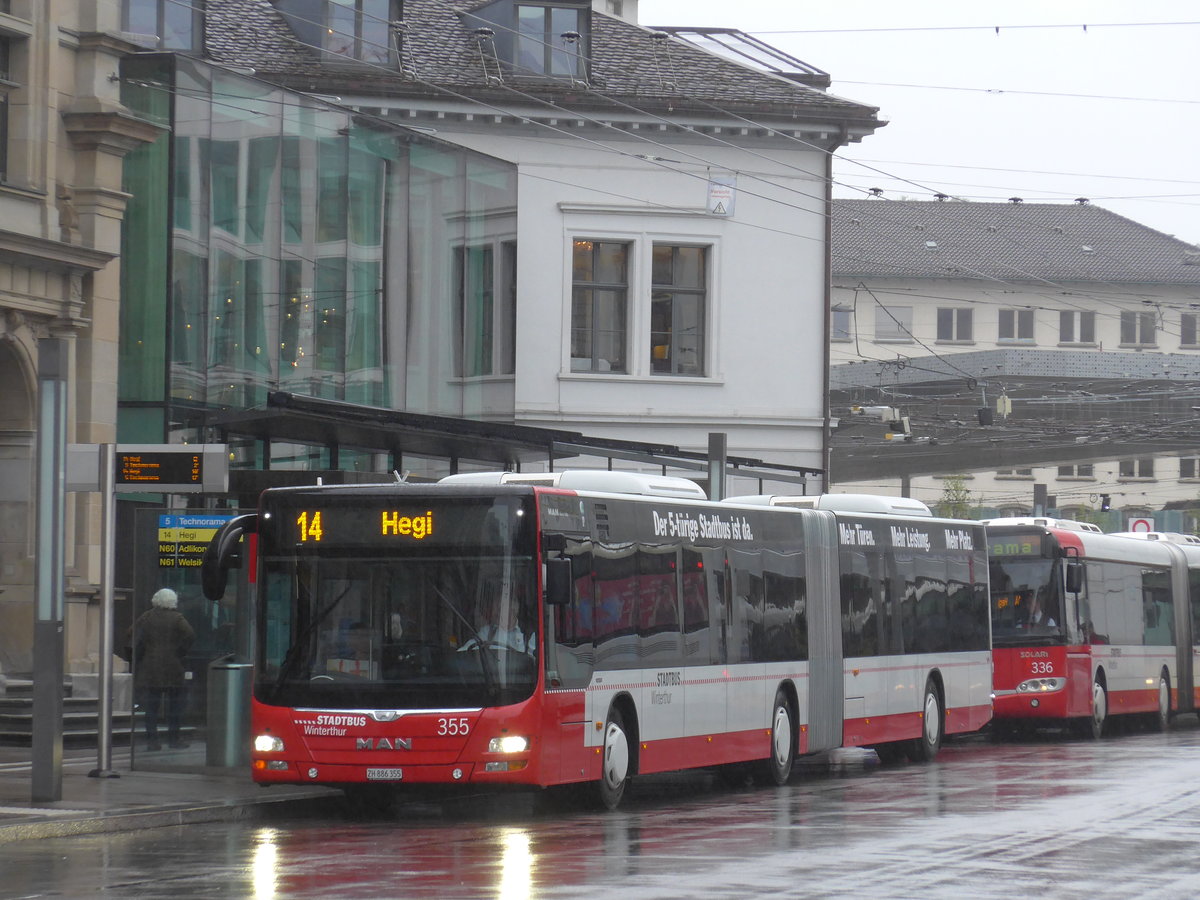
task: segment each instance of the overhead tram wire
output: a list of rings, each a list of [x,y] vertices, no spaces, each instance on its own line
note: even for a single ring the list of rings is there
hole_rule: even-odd
[[[1038,282],[1063,292],[1069,292],[1077,296],[1088,297],[1100,304],[1113,307],[1120,312],[1132,311],[1126,306],[1117,304],[1111,298],[1070,288],[1066,285],[1025,272],[1019,268],[1013,267],[1014,272],[1025,275],[1028,281]],[[927,212],[932,216],[947,220],[957,225],[965,223],[950,211],[954,208],[954,204],[941,203],[928,205]],[[998,216],[1009,218],[1024,226],[1051,230],[1049,226],[1041,226],[1016,212],[1006,207],[995,212]],[[1122,295],[1130,293],[1128,286],[1105,281],[1095,282],[1106,285]],[[1035,253],[1034,249],[1010,236],[1006,236],[1010,242],[1031,253]],[[976,275],[982,275],[988,280],[995,280],[1008,285],[1002,279],[982,273],[975,272]],[[1071,236],[1085,243],[1090,238],[1071,232]],[[892,224],[893,220],[885,216],[877,215],[872,217]],[[944,272],[931,268],[931,272],[936,272],[937,277],[944,277]],[[859,214],[872,215],[868,210],[858,209]],[[972,272],[972,270],[966,267],[965,272]],[[1055,234],[1069,234],[1056,231]],[[891,239],[886,235],[879,235]],[[1047,307],[1053,309],[1059,307]]]
[[[826,154],[837,156],[823,147],[816,145],[780,131],[773,126],[740,116],[725,108],[706,100],[683,93],[681,95],[717,111],[723,115],[764,130],[768,130],[786,139],[798,142],[808,148]],[[585,85],[585,89],[592,94],[613,103],[634,111],[642,115],[647,115],[661,122],[673,123],[666,119],[619,100],[593,88],[589,85]],[[702,157],[697,157],[675,146],[662,144],[648,139],[643,135],[638,135],[638,138],[659,148],[679,155],[692,156],[710,167],[717,165],[710,160],[706,160]],[[548,106],[553,109],[567,113],[578,118],[580,114],[521,91],[509,87],[505,84],[505,88],[527,100]],[[825,197],[818,197],[778,183],[748,173],[740,173],[780,190],[790,191],[823,203]],[[757,156],[761,155],[710,135],[701,133],[703,137],[711,142],[721,144]],[[746,191],[752,196],[787,206],[809,214],[816,214],[809,210],[796,207],[776,198],[770,198],[750,191]],[[1045,279],[1039,279],[1031,273],[1016,270],[1028,280],[1041,280],[1047,284],[1061,289],[1063,286]],[[707,180],[707,176],[700,173],[688,173],[682,170],[672,169],[678,173],[692,175],[698,179]],[[811,178],[814,174],[801,168],[783,164],[800,172],[807,178]],[[599,120],[586,116],[581,116],[597,124],[605,124]],[[548,42],[540,41],[544,46],[550,49],[557,49]],[[899,179],[914,186],[925,187],[905,179]],[[416,80],[428,86],[437,86],[432,83],[417,79]],[[519,34],[515,29],[504,29],[515,35]],[[375,65],[374,67],[382,69],[391,73],[389,68]],[[581,136],[572,133],[573,136],[582,140],[587,140]],[[382,24],[384,20],[374,17],[370,17]],[[982,277],[985,273],[973,272],[973,273]],[[320,49],[310,45],[310,49]],[[607,149],[612,149],[604,145],[600,145]],[[390,52],[392,47],[385,48]],[[628,135],[628,132],[622,132],[623,135]],[[310,20],[310,24],[316,24]],[[691,130],[693,134],[698,132]],[[646,158],[638,155],[638,158]],[[670,168],[668,165],[663,168]],[[470,98],[473,102],[475,98]],[[595,144],[599,142],[589,142]],[[592,62],[589,58],[588,63]]]
[[[549,124],[530,120],[532,124],[540,126],[557,133],[586,143],[597,149],[623,157],[648,162],[666,170],[707,182],[709,176],[698,172],[692,172],[669,165],[668,161],[640,154],[632,154],[585,137],[576,133],[561,129]],[[503,108],[460,93],[436,83],[413,77],[409,74],[408,80],[432,88],[456,99],[482,107],[498,114],[521,118],[526,117],[526,113]],[[786,202],[778,198],[756,193],[742,188],[741,192],[753,197],[781,205],[807,215],[824,215],[807,208]],[[779,229],[770,229],[763,226],[754,226],[799,239],[818,241],[823,241],[822,237],[815,237]],[[384,117],[365,114],[358,110],[351,107],[344,107],[356,114],[375,119],[382,124],[395,125],[404,128],[403,124]],[[678,148],[666,145],[659,145],[644,136],[637,136],[642,140],[668,150],[673,153],[677,152]],[[369,66],[394,75],[394,70],[371,63],[365,63],[359,60],[354,60],[360,64]],[[319,46],[296,41],[300,45],[313,50],[322,50]],[[808,195],[785,186],[778,186],[783,190],[788,190],[813,199],[813,195]],[[711,161],[703,161],[708,167],[727,168],[722,164],[715,163]],[[731,220],[732,224],[744,226],[753,224],[738,220]],[[574,118],[587,118],[570,110],[566,111]],[[186,4],[181,0],[168,0],[172,2],[191,7],[190,3]],[[662,204],[652,204],[667,209],[678,209]],[[267,80],[259,79],[263,83],[278,87],[272,82]],[[213,62],[215,68],[221,68],[223,63]],[[751,179],[764,180],[752,174],[748,174]],[[597,193],[612,193],[598,189]],[[626,132],[619,132],[626,136],[633,136]],[[806,172],[807,176],[812,177],[812,172]],[[539,177],[534,174],[527,177]]]
[[[1068,177],[1081,177],[1111,180],[1124,180],[1195,185],[1200,185],[1200,181],[1190,180],[1156,178],[1151,176],[1115,175],[1104,175],[1092,173],[1067,172],[966,165],[890,160],[863,160],[863,162],[924,167],[933,167],[945,169],[962,169],[976,171],[992,171],[1016,174],[1045,175]]]
[[[644,155],[634,154],[629,154],[616,148],[611,147],[584,137],[575,133],[559,129],[547,123],[542,123],[538,122],[534,124],[540,125],[558,133],[583,141],[606,152],[611,152],[627,158],[635,158],[654,163],[662,168],[681,174],[690,176],[698,179],[707,181],[707,176],[701,173],[692,173],[685,170],[677,169],[669,165],[664,164],[662,160],[648,159]],[[723,114],[734,118],[739,121],[752,125],[757,128],[768,129],[778,134],[788,140],[797,142],[811,149],[824,153],[830,152],[819,146],[787,134],[779,132],[772,126],[739,116],[715,104],[700,98],[688,97]],[[416,82],[431,87],[448,95],[471,104],[475,104],[502,114],[515,115],[513,111],[504,109],[491,104],[486,103],[475,98],[464,95],[436,83],[427,81],[419,78],[410,78]],[[777,198],[764,197],[751,191],[745,191],[750,195],[789,207],[801,212],[808,214],[816,214],[811,210],[789,204]],[[1023,272],[1016,270],[1020,274],[1024,275],[1029,280],[1040,281],[1048,285],[1062,289],[1064,286],[1051,281],[1047,279],[1041,279],[1031,273]],[[395,74],[392,68],[374,63],[368,63],[360,61],[355,61],[388,74]],[[971,273],[985,280],[991,280],[1001,284],[1009,285],[1001,279],[985,275],[985,273],[975,272]],[[650,141],[643,136],[638,136],[643,140],[654,145],[667,149],[671,152],[677,152],[677,147],[660,145],[656,142]],[[300,41],[301,45],[313,50],[320,52],[321,48],[315,45],[307,44]],[[540,98],[533,97],[522,92],[515,92],[530,99],[540,102]],[[923,186],[905,179],[898,179],[923,189],[928,189]],[[710,140],[712,139],[712,135],[701,134],[700,136]],[[176,2],[182,5],[191,5],[182,3],[182,0],[171,0],[171,2]],[[383,24],[384,20],[376,17],[370,17]],[[303,20],[313,24],[321,24],[311,20]],[[603,92],[593,92],[598,95],[604,97]],[[803,238],[808,237],[804,235],[795,235],[796,237]],[[805,172],[806,175],[811,176],[806,170],[799,170]],[[574,116],[578,117],[574,112],[568,111]],[[628,136],[629,132],[622,132],[622,134]],[[881,174],[888,174],[875,169]],[[709,166],[716,164],[707,162]],[[812,195],[804,195],[811,199]],[[386,48],[391,53],[390,46]],[[389,121],[386,118],[382,121]],[[772,186],[780,187],[777,184]],[[685,94],[682,96],[690,96]],[[694,134],[699,133],[693,131]]]
[[[758,30],[747,33],[760,35],[769,34],[825,34],[846,33],[851,34],[913,32],[989,31],[1046,30],[1114,28],[1169,27],[1200,26],[1200,21],[1181,21],[1177,22],[1076,23],[1011,25],[930,26],[906,26],[869,28]]]
[[[689,127],[688,132],[709,141],[796,171],[807,180],[825,179],[812,171],[782,162],[739,145]],[[622,136],[636,139],[656,148],[673,154],[692,157],[696,162],[709,168],[726,169],[725,165],[687,151],[676,145],[663,144],[643,134],[619,131]],[[603,126],[607,124],[601,119],[556,104],[503,83],[505,89],[526,100],[566,114],[572,118],[586,120],[594,124]],[[442,91],[451,96],[510,116],[518,114],[451,90],[435,83],[410,75],[406,79]],[[790,186],[777,183],[751,172],[740,170],[738,174],[786,192],[794,193],[824,205],[825,195],[811,194]],[[571,132],[556,128],[545,123],[535,122],[554,131],[586,142],[606,151],[628,157],[661,164],[664,160],[637,154],[628,154]],[[670,120],[626,103],[585,85],[585,90],[613,104],[666,124],[678,125]],[[784,205],[799,212],[815,215],[825,215],[765,195],[744,191],[751,196]],[[773,133],[780,137],[789,137],[775,126],[762,123],[754,123],[756,127]],[[395,74],[394,70],[378,64],[355,60],[359,63],[389,74]],[[662,165],[678,174],[692,175],[707,182],[709,176],[698,173],[692,173]],[[296,41],[300,45],[312,50],[321,51],[319,46]],[[383,25],[386,20],[364,13],[363,15]],[[295,17],[308,24],[320,24],[314,20]],[[816,145],[807,144],[810,148],[825,153],[824,149]],[[545,47],[556,50],[548,41],[538,41]],[[518,34],[517,30],[505,28],[514,35]],[[390,49],[377,44],[371,44],[381,49]],[[185,0],[170,0],[181,4]],[[333,31],[351,37],[349,33]]]
[[[652,164],[677,174],[708,182],[708,175],[674,167],[667,160],[643,154],[633,154],[550,124],[530,119],[530,123],[585,143],[596,149],[629,159],[635,159]],[[498,106],[458,92],[437,83],[409,75],[407,80],[433,89],[454,98],[499,114],[519,118],[527,118],[528,114]],[[769,202],[774,203],[807,215],[825,215],[778,198],[739,188],[739,192]],[[534,96],[510,88],[515,93],[530,100],[563,112],[576,119],[586,119],[596,124],[604,125],[603,121],[550,103]],[[631,132],[619,131],[622,136],[635,137],[643,142],[678,155],[690,155],[673,145],[665,145],[654,141],[643,135],[635,135]],[[824,202],[824,197],[818,197],[784,185],[780,185],[750,173],[742,173],[752,180],[757,180],[786,191],[799,194],[807,198]],[[823,241],[821,237],[816,238],[779,229],[777,233],[815,241]],[[394,75],[394,70],[372,63],[355,60],[360,64]],[[723,164],[697,157],[700,162],[710,168],[728,168]],[[297,44],[312,50],[321,51],[321,47],[296,40]],[[378,121],[393,125],[404,125],[384,117],[374,116]],[[692,130],[694,134],[711,140],[711,136]],[[809,178],[813,176],[812,172],[797,168]],[[772,126],[760,125],[759,127],[775,130]],[[734,224],[747,224],[736,220],[732,220]],[[184,0],[170,0],[179,3]],[[302,20],[313,24],[312,20]]]
[[[824,147],[804,140],[779,130],[777,126],[767,124],[743,117],[731,111],[711,102],[680,91],[680,96],[704,105],[726,116],[756,128],[768,131],[777,136],[801,144],[807,148],[823,154],[837,156]],[[435,82],[430,82],[410,74],[406,76],[410,80],[441,91],[455,98],[478,104],[496,111],[503,111],[475,98],[459,94]],[[588,85],[586,90],[595,95],[601,97],[614,104],[625,106],[643,115],[653,116],[653,114],[634,106],[622,102]],[[743,147],[720,140],[711,135],[689,128],[690,132],[711,142],[724,144],[740,151],[757,155]],[[565,109],[553,105],[547,101],[509,87],[505,84],[505,88],[534,102],[550,106],[556,109]],[[395,70],[385,66],[360,60],[354,60],[357,64],[366,66],[391,75],[395,75]],[[681,153],[677,146],[671,145],[662,145],[655,142],[643,135],[637,135],[638,139],[674,153]],[[784,190],[789,190],[811,199],[824,203],[824,197],[804,193],[793,188],[772,184],[772,186],[779,187]],[[380,24],[389,24],[385,19],[363,12],[362,16]],[[321,53],[322,47],[296,40],[296,44]],[[807,177],[812,177],[813,173],[772,159],[772,162],[796,169]],[[932,189],[920,184],[893,176],[889,176],[903,181],[923,190],[927,190],[933,193]],[[587,118],[591,121],[603,123],[599,120],[592,119],[572,110],[563,110],[576,118]],[[299,21],[324,27],[323,23],[302,17],[294,16]],[[525,34],[525,37],[535,41],[548,49],[560,49],[545,41],[537,41]],[[519,32],[515,29],[497,25],[514,36],[520,36]],[[168,1],[194,8],[188,0],[170,0]],[[391,53],[392,47],[372,43],[371,45]],[[589,140],[577,134],[570,132],[563,132],[567,135],[585,141]],[[744,173],[750,178],[764,181],[766,180],[751,173]],[[722,168],[724,166],[709,161],[704,161],[706,165]],[[339,32],[335,30],[333,33],[340,34],[349,37],[354,37],[347,32]],[[807,213],[816,214],[799,207],[791,207]],[[634,136],[628,132],[620,132],[627,137]],[[873,170],[883,175],[889,174],[878,170]],[[763,199],[774,199],[752,194]],[[622,74],[630,75],[630,71],[626,70]],[[588,64],[592,63],[592,59],[587,59]],[[622,71],[619,67],[613,67],[618,71]],[[855,160],[847,160],[857,165]],[[545,125],[545,123],[535,123],[534,124]],[[552,126],[545,126],[554,130]],[[772,202],[781,202],[776,200]]]
[[[881,170],[872,169],[878,174],[903,183],[925,190],[929,190],[931,194],[935,193],[925,186],[907,179],[897,176],[892,175]],[[691,99],[704,103],[728,116],[736,116],[730,111],[724,109],[718,105],[684,94],[680,94],[683,96],[687,96]],[[781,136],[794,140],[798,140],[802,143],[811,148],[827,154],[830,152],[821,147],[801,140],[793,136],[780,133]],[[753,125],[758,128],[769,129],[777,132],[777,129],[767,125],[748,119],[740,119],[743,121]],[[589,91],[599,96],[604,97],[611,102],[620,103],[613,98],[609,97],[601,92],[597,91],[589,85],[588,87]],[[383,19],[379,17],[371,15],[367,13],[363,13],[363,16],[381,24],[389,24]],[[863,165],[858,161],[849,159],[838,154],[831,154],[836,158],[842,159],[856,165]],[[391,73],[393,70],[387,67],[375,65],[375,67],[387,72]],[[558,49],[551,46],[549,42],[541,41],[544,46],[553,49]],[[504,29],[515,35],[518,33],[515,29],[507,28]],[[862,190],[856,187],[848,185],[842,185],[849,189],[854,190]],[[315,20],[302,20],[312,24],[322,24],[315,21]],[[175,2],[184,5],[183,0],[171,0],[171,2]],[[392,49],[390,45],[386,48],[380,47],[380,49],[385,49],[390,53]],[[713,136],[709,135],[704,135],[704,137],[712,139]],[[313,49],[321,49],[311,46],[313,45],[306,45]],[[747,173],[749,178],[754,176]],[[347,37],[350,37],[349,33],[345,33]],[[1145,24],[1158,24],[1156,23],[1142,23]],[[638,107],[629,107],[636,110]],[[870,165],[865,168],[871,169]],[[744,150],[746,148],[739,148],[738,149]],[[1063,26],[1054,26],[1058,28]],[[630,73],[626,72],[624,73],[628,75]],[[673,151],[677,148],[671,148]],[[428,82],[420,82],[424,83],[428,84]],[[589,64],[592,61],[588,60]],[[834,183],[839,183],[835,181]]]
[[[1110,101],[1160,103],[1193,105],[1200,104],[1200,100],[1177,98],[1133,97],[1125,96],[1084,94],[1067,92],[1037,91],[1014,89],[966,87],[943,85],[879,82],[838,79],[838,84],[847,85],[898,88],[924,90],[938,90],[988,94],[997,96],[1004,95],[1032,96],[1053,98],[1076,99],[1090,99]]]
[[[492,106],[489,104],[484,104],[475,98],[467,97],[461,95],[456,92],[445,89],[438,85],[418,79],[415,79],[420,83],[426,84],[441,90],[449,94],[476,104],[485,106],[486,107],[503,113],[507,112],[512,115],[511,111],[507,111],[500,108]],[[809,142],[800,141],[800,143],[804,144],[814,149],[821,150],[823,149],[807,143]],[[389,73],[389,74],[393,71],[389,68],[381,66],[375,66],[378,68]],[[998,281],[998,283],[1005,284],[1002,280],[994,278],[987,278],[986,280]],[[770,126],[763,125],[762,123],[755,123],[756,127],[769,128]],[[580,138],[580,136],[572,133],[568,133],[570,137]],[[310,49],[319,50],[319,48],[309,44]],[[884,360],[868,360],[872,362],[888,362]],[[606,146],[601,145],[604,150],[612,150]],[[799,207],[800,211],[808,212],[812,212]],[[784,135],[793,140],[798,140],[791,136]],[[675,152],[677,148],[671,147],[671,151]],[[791,235],[798,237],[806,237],[802,235]],[[1042,281],[1047,281],[1048,284],[1055,284],[1044,279]],[[789,232],[780,232],[787,234],[793,234]],[[382,121],[390,122],[390,120],[385,119]],[[750,224],[748,223],[740,222],[739,224]],[[705,137],[712,137],[707,135],[702,135]],[[639,155],[638,158],[645,159]],[[671,168],[668,166],[663,166],[669,169]],[[753,120],[744,120],[748,122]],[[621,154],[626,156],[629,154]],[[671,169],[673,171],[679,171],[677,170]],[[531,176],[535,178],[539,176]],[[546,179],[552,181],[554,179]],[[266,82],[265,83],[270,84],[270,82]],[[811,175],[811,173],[807,173],[806,174]],[[712,106],[714,105],[710,104],[708,105]],[[697,177],[703,177],[702,175]],[[713,107],[716,108],[720,107]]]

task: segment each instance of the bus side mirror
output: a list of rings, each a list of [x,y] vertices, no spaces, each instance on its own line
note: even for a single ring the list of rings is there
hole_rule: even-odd
[[[1065,587],[1067,592],[1077,594],[1081,592],[1083,588],[1083,567],[1081,563],[1077,561],[1069,561],[1066,563],[1065,580],[1066,582]]]
[[[243,534],[257,531],[257,514],[247,514],[232,518],[219,528],[206,549],[202,558],[200,571],[202,592],[207,599],[214,602],[218,601],[224,596],[229,569],[240,567],[239,542]]]
[[[547,605],[562,606],[568,605],[572,600],[573,572],[571,557],[556,557],[545,560],[545,601]]]

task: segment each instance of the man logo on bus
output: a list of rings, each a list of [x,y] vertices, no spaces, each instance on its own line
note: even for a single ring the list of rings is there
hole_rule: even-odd
[[[388,738],[384,737],[379,739],[365,738],[356,738],[355,750],[412,750],[412,742],[411,738]]]

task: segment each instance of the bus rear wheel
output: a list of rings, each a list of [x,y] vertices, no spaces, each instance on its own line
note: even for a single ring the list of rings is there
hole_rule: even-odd
[[[909,744],[908,755],[913,762],[928,762],[933,760],[939,752],[944,730],[944,720],[940,695],[933,679],[929,678],[926,683],[922,711],[922,734]]]
[[[772,713],[770,756],[760,765],[764,782],[778,786],[784,786],[789,780],[795,760],[795,742],[791,708],[784,690],[780,688],[776,692]]]
[[[622,715],[615,707],[610,712],[605,726],[604,737],[602,771],[599,787],[599,800],[607,810],[615,810],[620,804],[630,779],[630,752],[629,741]]]
[[[1152,732],[1162,732],[1167,729],[1170,718],[1170,688],[1167,674],[1163,671],[1160,676],[1158,687],[1157,710],[1149,715],[1148,723]]]

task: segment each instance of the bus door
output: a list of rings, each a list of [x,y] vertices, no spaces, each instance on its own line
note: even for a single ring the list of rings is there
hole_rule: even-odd
[[[775,685],[770,685],[772,696],[766,696],[768,680],[757,676],[754,664],[763,660],[765,593],[761,552],[730,548],[728,552],[728,593],[726,653],[729,667],[741,676],[730,680],[728,686],[728,731],[733,732],[754,731],[767,725]]]
[[[680,572],[681,550],[677,544],[639,543],[636,554],[637,566],[635,601],[636,655],[642,672],[639,705],[639,737],[648,742],[676,740],[683,737],[686,705],[683,664]],[[649,771],[658,767],[650,747],[642,755],[642,769]]]
[[[1062,585],[1066,606],[1064,614],[1068,629],[1066,653],[1066,712],[1068,717],[1091,715],[1094,660],[1090,645],[1098,639],[1088,596],[1089,587],[1086,566],[1076,547],[1063,547],[1063,558],[1054,562],[1052,569],[1052,578]]]
[[[728,680],[725,676],[725,644],[728,632],[725,614],[725,589],[724,552],[722,548],[686,548],[682,555],[683,648],[686,677],[685,733],[690,736],[725,733],[727,729]]]
[[[591,544],[587,541],[568,540],[565,554],[572,562],[572,597],[567,605],[545,605],[543,612],[545,653],[544,657],[543,736],[542,757],[546,780],[550,782],[580,780],[591,760],[586,745],[588,719],[584,698],[594,669],[595,585]]]

